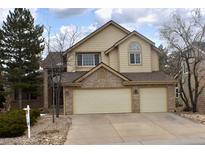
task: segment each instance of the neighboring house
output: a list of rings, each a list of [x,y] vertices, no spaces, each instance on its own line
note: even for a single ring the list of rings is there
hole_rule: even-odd
[[[202,59],[198,66],[197,71],[197,73],[199,73],[200,82],[198,83],[200,84],[199,87],[200,88],[205,86],[205,42],[201,42],[199,43],[195,42],[193,44],[197,52],[197,49],[199,49],[199,53],[201,57],[202,55]],[[181,65],[181,70],[182,76],[183,88],[187,96],[189,96],[188,91],[188,81],[187,77],[188,73],[187,66],[184,60],[183,62],[182,60]],[[198,103],[197,108],[198,112],[203,113],[205,113],[205,90],[204,88],[198,99]],[[189,59],[190,65],[192,71],[193,73],[193,65],[192,67],[193,59],[193,51],[188,50],[184,50],[188,52],[186,53],[189,54],[191,58]],[[177,89],[176,89],[179,93],[177,96],[178,96],[178,101],[182,103],[183,102],[181,98],[179,97],[180,92],[180,87],[179,85]],[[192,77],[191,83],[194,88],[194,83],[193,76]],[[179,78],[179,75],[176,75],[176,78]]]
[[[159,50],[152,41],[135,31],[131,32],[121,26],[113,21],[110,21],[65,51],[64,56],[67,62],[66,70],[62,75],[63,99],[63,108],[65,114],[75,114],[98,113],[116,113],[139,112],[173,112],[175,109],[175,89],[176,81],[172,79],[159,70]],[[45,72],[44,81],[44,106],[48,107],[50,102],[48,99],[48,81],[47,79],[49,67],[43,67]]]
[[[22,91],[22,107],[27,107],[25,106],[30,105],[31,108],[43,108],[44,101],[43,100],[43,84],[42,75],[43,77],[42,73],[44,72],[40,72],[40,73],[39,77],[38,75],[39,81],[40,82],[36,93],[33,93],[29,91],[25,90]],[[11,95],[9,99],[10,99],[10,102],[11,108],[19,108],[18,93],[18,92],[16,89]]]
[[[41,66],[42,68],[43,66],[44,74],[44,78],[43,76],[44,84],[43,83],[44,87],[43,93],[44,95],[44,104],[43,104],[45,111],[52,107],[52,81],[52,67],[53,69],[54,76],[56,76],[56,73],[59,72],[59,64],[63,63],[62,53],[58,52],[50,52],[44,60],[42,61]],[[63,108],[63,89],[61,86],[60,101],[60,107]],[[65,72],[66,72],[66,66],[64,66],[62,71]],[[56,105],[56,101],[55,99],[55,103]],[[56,90],[56,85],[55,88]]]

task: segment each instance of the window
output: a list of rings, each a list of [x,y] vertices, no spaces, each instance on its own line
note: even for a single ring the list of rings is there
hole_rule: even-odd
[[[178,98],[179,98],[179,88],[177,87],[175,87],[175,97]]]
[[[83,53],[81,54],[77,54],[77,65],[80,66],[94,66],[98,64],[99,64],[99,54],[97,53]]]
[[[185,75],[188,71],[185,61],[184,63],[183,61],[182,66],[182,70]]]
[[[130,64],[141,64],[141,47],[138,43],[134,42],[133,42],[129,44],[129,50],[128,48],[129,52],[129,60]]]

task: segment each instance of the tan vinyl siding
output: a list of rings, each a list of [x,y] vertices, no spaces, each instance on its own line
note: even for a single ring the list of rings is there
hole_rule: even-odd
[[[152,53],[151,56],[152,54],[151,60],[152,58],[152,71],[159,71],[159,58],[157,52],[152,50],[151,53]]]
[[[75,52],[71,52],[67,54],[67,72],[75,72],[76,71],[75,64],[75,59],[76,61],[75,56]]]
[[[95,35],[91,38],[89,39],[81,45],[74,50],[77,51],[95,51],[104,51],[111,47],[114,43],[125,36],[126,36],[126,33],[122,31],[116,27],[112,25],[110,25],[102,31]]]
[[[119,71],[119,60],[118,51],[119,50],[115,49],[109,53],[109,66],[118,71]]]
[[[152,71],[151,60],[151,48],[150,44],[147,43],[138,37],[137,36],[133,36],[121,44],[119,46],[119,71],[122,72],[150,72]],[[141,64],[135,65],[130,65],[129,62],[129,56],[128,47],[129,43],[134,42],[134,41],[138,42],[141,46],[142,50],[141,57]]]
[[[75,60],[75,53],[78,52],[101,52],[101,61],[109,65],[108,62],[108,56],[105,55],[104,52],[106,50],[110,47],[116,42],[120,39],[124,37],[127,34],[116,27],[112,25],[110,25],[102,31],[92,37],[82,44],[76,48],[70,53],[68,53],[67,59],[69,63],[67,65],[67,70],[68,72],[73,71],[86,71],[90,69],[91,68],[82,68],[76,67]]]

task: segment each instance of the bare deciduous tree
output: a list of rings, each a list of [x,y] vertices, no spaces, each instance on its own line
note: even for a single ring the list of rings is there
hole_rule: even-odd
[[[53,57],[53,55],[51,55],[53,60],[51,61],[52,71],[52,72],[51,76],[53,85],[53,108],[54,106],[54,102],[56,102],[56,117],[59,117],[60,99],[61,88],[61,84],[62,74],[65,69],[69,64],[66,63],[67,59],[71,60],[74,57],[68,57],[68,55],[65,59],[64,54],[65,50],[74,45],[81,35],[80,29],[76,26],[70,31],[60,32],[51,38],[49,34],[48,37],[47,42],[48,54],[51,52],[57,52],[59,53],[58,57]],[[56,59],[54,58],[58,58],[58,63],[54,63]],[[52,33],[50,32],[50,30],[48,34]],[[53,110],[53,114],[54,116],[54,112]],[[53,39],[52,40],[52,41],[49,40]],[[53,65],[58,65],[56,66]]]
[[[190,12],[190,17],[183,17],[176,13],[173,14],[169,22],[163,25],[160,31],[161,35],[167,42],[169,49],[178,52],[180,56],[179,61],[179,67],[181,67],[181,64],[184,63],[187,70],[185,75],[182,70],[179,72],[178,77],[180,88],[180,94],[181,98],[185,104],[187,109],[188,110],[192,109],[193,113],[197,111],[197,107],[198,99],[204,88],[204,81],[203,77],[204,75],[204,71],[201,66],[204,59],[204,53],[202,52],[201,45],[203,41],[204,43],[205,37],[205,22],[204,18],[201,14],[201,9],[195,9]]]

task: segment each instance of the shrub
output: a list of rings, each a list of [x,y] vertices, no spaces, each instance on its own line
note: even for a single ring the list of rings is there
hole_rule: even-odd
[[[14,110],[12,111],[11,111],[7,113],[1,115],[0,120],[0,137],[12,137],[19,136],[23,135],[23,134],[26,129],[26,125],[25,112],[23,111],[18,110]]]
[[[25,111],[21,110],[12,110],[12,111],[5,113],[0,116],[0,137],[15,137],[23,135],[25,131],[27,128],[26,122]],[[35,109],[32,109],[30,114],[31,120],[31,125],[35,125],[33,124],[37,121],[36,120],[40,115],[40,114],[39,110]]]
[[[37,119],[40,115],[40,110],[38,109],[32,109],[30,113],[30,121],[31,125],[34,125],[37,120]]]

